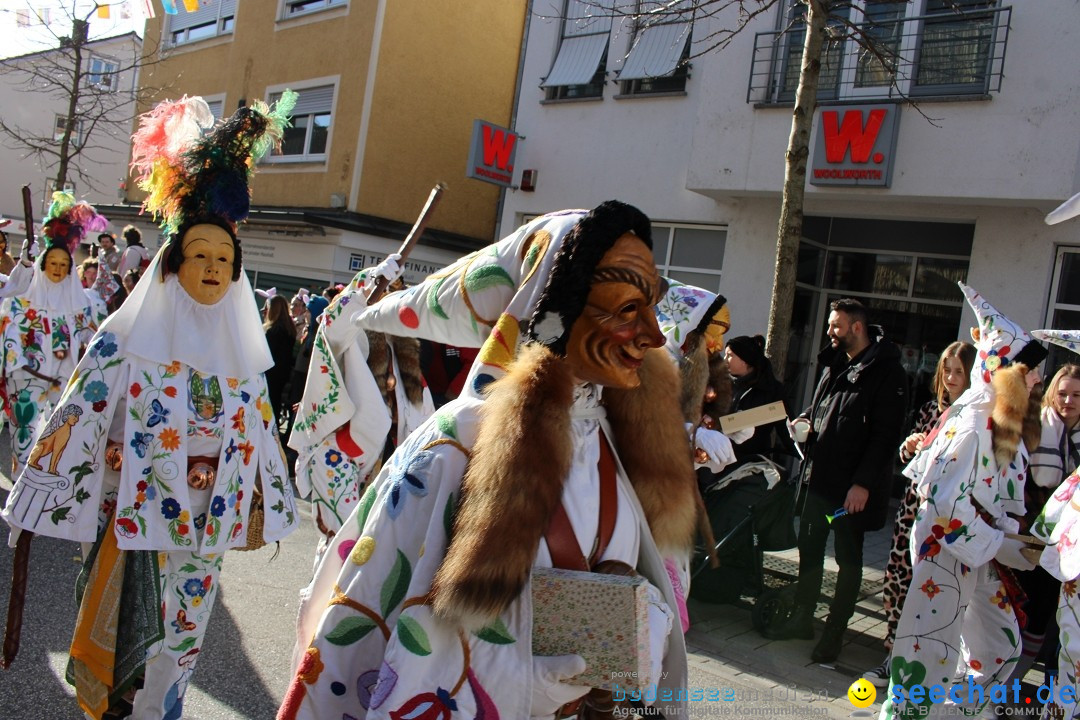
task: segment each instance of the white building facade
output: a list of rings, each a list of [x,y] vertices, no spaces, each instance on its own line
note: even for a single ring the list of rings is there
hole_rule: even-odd
[[[849,43],[826,46],[811,145],[788,374],[794,403],[805,400],[824,336],[829,300],[849,295],[863,300],[890,337],[902,346],[913,382],[932,369],[939,352],[974,323],[955,282],[964,279],[1024,327],[1080,327],[1080,221],[1047,227],[1043,215],[1080,189],[1080,42],[1080,8],[1071,0],[1003,3],[986,0],[855,1],[846,20],[877,38],[890,67]],[[527,217],[564,207],[591,207],[611,197],[635,204],[653,219],[657,262],[668,276],[718,291],[729,299],[733,335],[766,334],[773,275],[777,229],[802,31],[781,33],[795,13],[789,0],[758,17],[723,49],[704,52],[738,21],[733,14],[682,16],[649,26],[600,10],[595,0],[533,2],[514,128],[522,137],[514,173],[532,170],[533,191],[508,190],[500,219],[503,234]],[[1050,365],[1070,359],[1058,354]]]

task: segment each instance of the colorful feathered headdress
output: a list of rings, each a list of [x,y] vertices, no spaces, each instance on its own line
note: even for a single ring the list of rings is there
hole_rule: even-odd
[[[148,193],[142,207],[159,220],[165,235],[174,235],[187,221],[210,216],[222,218],[234,227],[248,216],[250,205],[249,183],[256,163],[280,142],[298,95],[287,89],[272,109],[261,100],[240,109],[215,128],[212,114],[203,98],[186,96],[177,101],[164,101],[140,118],[139,128],[133,136],[132,170],[136,173],[138,186]]]
[[[77,201],[70,192],[58,191],[53,193],[52,200],[44,221],[43,232],[46,238],[46,250],[59,246],[64,247],[72,254],[83,239],[90,233],[103,231],[108,225],[108,220],[97,212],[90,204],[84,201]]]

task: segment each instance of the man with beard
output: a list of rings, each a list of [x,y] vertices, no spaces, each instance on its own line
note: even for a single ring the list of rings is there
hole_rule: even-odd
[[[834,531],[835,556],[839,569],[835,592],[823,635],[811,654],[814,662],[830,662],[838,658],[847,624],[853,613],[861,581],[864,532],[881,528],[885,522],[892,477],[893,452],[902,437],[906,409],[907,380],[897,347],[891,342],[870,335],[865,306],[855,299],[842,299],[831,302],[827,333],[831,342],[822,355],[823,371],[809,407],[793,422],[795,438],[802,440],[801,430],[806,434],[801,475],[803,498],[799,535],[800,566],[794,609],[787,619],[763,632],[769,639],[813,638],[812,620],[823,577],[826,544],[830,530]]]

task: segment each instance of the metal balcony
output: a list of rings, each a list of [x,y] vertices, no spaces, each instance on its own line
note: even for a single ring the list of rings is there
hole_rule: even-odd
[[[1001,89],[1012,7],[951,11],[906,18],[900,16],[904,3],[876,5],[892,9],[875,17],[830,17],[823,49],[818,101],[851,101],[909,98],[916,99],[985,96]],[[799,22],[786,31],[756,33],[746,101],[761,105],[793,103],[798,82],[805,26]]]

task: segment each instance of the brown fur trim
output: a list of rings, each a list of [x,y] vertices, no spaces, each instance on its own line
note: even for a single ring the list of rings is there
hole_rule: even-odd
[[[367,363],[381,392],[384,402],[389,407],[393,400],[391,391],[386,382],[389,376],[391,355],[390,347],[397,362],[399,375],[403,384],[406,397],[412,405],[420,405],[423,400],[423,383],[420,367],[420,341],[416,338],[408,338],[390,335],[375,331],[365,330],[369,346]]]
[[[704,336],[699,334],[691,334],[687,341],[687,349],[680,362],[681,390],[680,399],[684,420],[696,424],[700,422],[704,413],[715,420],[729,413],[733,394],[732,382],[726,361],[721,353],[708,354]],[[706,393],[711,388],[713,395],[713,400],[706,400]]]
[[[994,407],[992,413],[992,446],[999,469],[1006,467],[1014,460],[1021,439],[1024,419],[1028,411],[1029,399],[1026,383],[1027,367],[1021,364],[1013,364],[997,369],[990,380],[995,393]]]
[[[1044,387],[1041,382],[1035,384],[1029,394],[1027,411],[1023,420],[1022,437],[1025,446],[1031,454],[1037,448],[1041,439],[1042,424],[1041,415],[1041,406]]]
[[[638,497],[655,540],[662,554],[685,551],[693,542],[697,514],[695,497],[697,491],[690,446],[677,394],[670,391],[679,381],[678,372],[666,350],[661,348],[648,351],[639,375],[642,381],[638,388],[630,390],[605,389],[603,395],[619,456]]]
[[[563,361],[542,345],[536,344],[524,347],[504,377],[491,384],[483,407],[479,432],[466,473],[449,548],[433,582],[434,613],[474,630],[495,620],[522,591],[552,513],[561,500],[563,483],[571,464],[570,418],[574,382]]]
[[[415,406],[421,404],[423,400],[423,381],[420,364],[420,340],[416,338],[389,336],[398,365],[398,369],[404,388],[405,395],[410,404]]]

